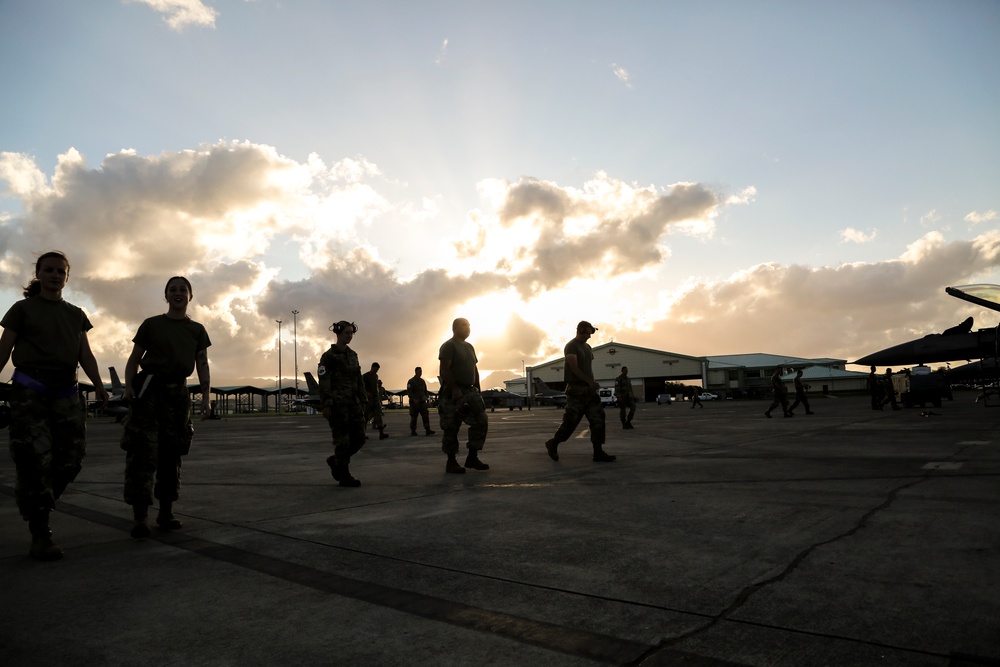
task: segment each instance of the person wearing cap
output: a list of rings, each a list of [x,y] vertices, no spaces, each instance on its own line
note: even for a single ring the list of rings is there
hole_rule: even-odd
[[[357,327],[353,322],[339,321],[329,327],[337,336],[337,340],[321,357],[317,371],[322,413],[329,423],[333,436],[334,454],[326,459],[333,477],[343,487],[358,487],[362,483],[353,477],[349,469],[351,457],[359,451],[366,441],[364,407],[367,401],[367,396],[363,382],[358,355],[348,346],[357,331]]]
[[[453,336],[440,346],[439,353],[441,386],[438,407],[442,432],[442,451],[447,455],[446,472],[456,474],[466,473],[466,468],[483,471],[489,469],[489,465],[478,459],[478,453],[484,446],[488,428],[488,418],[480,391],[480,379],[477,366],[478,360],[473,346],[466,340],[471,332],[470,322],[463,318],[456,318],[452,324]],[[467,446],[468,454],[463,467],[457,460],[459,445],[458,433],[463,422],[469,425]]]
[[[567,403],[561,424],[554,436],[545,443],[548,454],[552,460],[559,461],[558,444],[567,441],[585,415],[590,427],[594,462],[613,462],[617,457],[607,454],[603,449],[606,427],[604,409],[598,392],[599,386],[594,378],[592,366],[594,357],[592,349],[587,340],[598,330],[586,320],[578,323],[576,336],[565,345],[564,352],[565,356],[564,375],[566,386]]]

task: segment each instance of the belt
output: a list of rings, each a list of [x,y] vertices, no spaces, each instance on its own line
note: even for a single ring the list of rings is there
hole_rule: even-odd
[[[56,391],[50,390],[47,386],[25,374],[16,368],[12,376],[12,381],[36,393],[49,395],[55,398],[65,398],[75,395],[79,391],[77,382],[67,388]]]

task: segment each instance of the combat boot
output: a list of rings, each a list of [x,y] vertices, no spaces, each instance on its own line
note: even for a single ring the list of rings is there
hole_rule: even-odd
[[[182,523],[172,514],[172,502],[161,501],[157,517],[156,522],[161,528],[168,530],[176,530],[182,528]]]
[[[598,447],[594,449],[593,462],[612,462],[616,460],[616,456],[607,454],[602,448]]]
[[[49,526],[49,509],[37,510],[34,516],[29,518],[29,530],[32,536],[32,542],[29,552],[30,557],[37,560],[48,561],[57,560],[63,558],[63,551],[52,542]]]
[[[348,464],[339,464],[339,486],[343,487],[354,488],[361,486],[361,481],[353,477],[350,472]]]
[[[145,538],[150,536],[151,532],[147,522],[148,506],[144,504],[133,506],[133,510],[134,524],[130,532],[131,537],[137,539]]]
[[[559,461],[558,448],[558,442],[554,438],[546,441],[545,445],[548,456],[554,461]]]
[[[449,454],[448,459],[446,465],[446,473],[459,474],[464,474],[467,470],[459,464],[454,454]]]
[[[389,435],[385,432],[384,427],[378,430],[380,431],[379,440],[383,440],[389,438]]]
[[[489,470],[490,466],[479,459],[476,450],[470,450],[464,465],[466,469],[471,468],[475,470],[482,471]]]

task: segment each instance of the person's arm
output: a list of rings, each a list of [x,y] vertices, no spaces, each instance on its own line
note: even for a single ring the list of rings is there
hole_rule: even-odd
[[[85,330],[81,337],[78,362],[95,388],[95,392],[102,408],[107,404],[109,397],[99,373],[98,364],[96,359],[89,344],[89,339]]]
[[[478,370],[478,366],[476,366],[475,369],[475,378],[474,385],[477,391],[481,391],[480,378],[479,372]]]
[[[140,345],[134,344],[133,349],[126,363],[125,370],[125,377],[124,379],[125,387],[122,398],[127,401],[134,398],[133,382],[138,372],[139,367],[139,363],[145,351]]]
[[[459,400],[462,395],[461,389],[455,384],[452,368],[452,361],[448,358],[444,358],[440,360],[439,373],[442,385],[442,389],[450,390],[454,399]]]
[[[18,335],[12,329],[4,329],[3,333],[0,337],[0,370],[1,372],[9,360]]]
[[[211,415],[210,386],[210,368],[207,353],[207,347],[197,352],[196,359],[196,369],[198,377],[202,399],[202,420],[208,419]]]

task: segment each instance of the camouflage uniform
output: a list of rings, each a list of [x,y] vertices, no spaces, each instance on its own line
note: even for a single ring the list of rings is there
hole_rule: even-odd
[[[365,406],[365,422],[371,421],[373,427],[381,432],[385,429],[383,418],[382,405],[382,391],[381,384],[378,378],[376,370],[371,370],[362,375],[362,380],[366,396],[364,404]]]
[[[407,382],[407,393],[409,406],[410,424],[411,433],[416,434],[417,420],[419,415],[422,419],[426,435],[431,435],[433,432],[430,427],[429,412],[427,405],[428,399],[428,394],[426,382],[420,376],[415,376]]]
[[[566,388],[567,405],[560,425],[552,440],[556,444],[568,440],[584,416],[588,419],[591,433],[590,437],[595,453],[601,450],[605,442],[606,431],[605,412],[598,392],[572,374],[567,363],[564,373]],[[578,362],[578,369],[593,380],[592,364],[593,352],[589,345],[573,339],[564,348],[565,356],[576,355]]]
[[[318,369],[319,386],[321,401],[321,410],[330,409],[331,414],[328,420],[332,433],[335,458],[346,466],[351,457],[361,449],[365,442],[365,419],[363,409],[367,399],[363,383],[357,354],[346,345],[342,351],[333,345],[322,355]]]
[[[457,454],[459,447],[459,431],[463,422],[469,426],[467,447],[471,457],[484,447],[488,429],[488,419],[484,402],[476,385],[477,371],[476,365],[478,361],[473,345],[453,337],[442,344],[439,350],[439,360],[449,363],[453,376],[454,385],[442,386],[439,392],[438,410],[442,432],[442,451],[449,456]],[[453,395],[456,387],[460,390],[461,396],[457,401]]]
[[[615,381],[616,399],[619,405],[620,419],[623,427],[630,426],[636,410],[636,400],[630,378],[626,375],[619,375]],[[625,411],[628,410],[627,417]]]
[[[86,451],[86,404],[73,386],[71,395],[60,396],[35,392],[14,382],[11,389],[10,453],[17,471],[15,490],[16,501],[21,515],[28,520],[40,510],[54,508],[55,503],[70,482],[74,480],[81,470]]]
[[[483,399],[475,386],[460,386],[462,394],[459,400],[454,399],[453,390],[441,391],[439,395],[438,408],[442,433],[442,452],[451,455],[457,454],[459,447],[459,431],[463,422],[469,426],[467,447],[472,453],[483,449],[488,430],[488,418]]]
[[[3,327],[18,334],[11,356],[15,369],[11,387],[10,454],[16,469],[15,497],[19,510],[26,521],[54,508],[54,503],[80,472],[86,451],[86,405],[79,393],[76,380],[81,338],[92,326],[84,311],[65,301],[49,301],[37,295],[14,303],[0,322]]]
[[[191,398],[185,382],[155,385],[148,388],[142,397],[132,400],[125,422],[125,430],[121,440],[121,448],[126,451],[124,500],[132,506],[152,505],[154,498],[167,503],[174,503],[179,497],[181,470],[181,457],[189,453],[194,431],[191,415]]]
[[[135,396],[130,404],[120,445],[126,453],[124,496],[126,502],[136,508],[152,505],[154,497],[159,500],[162,508],[178,500],[181,476],[181,457],[189,453],[194,431],[191,415],[191,397],[186,380],[194,371],[197,355],[212,344],[203,325],[188,318],[176,319],[159,314],[143,321],[132,341],[145,351],[139,363],[142,370],[131,380]]]

